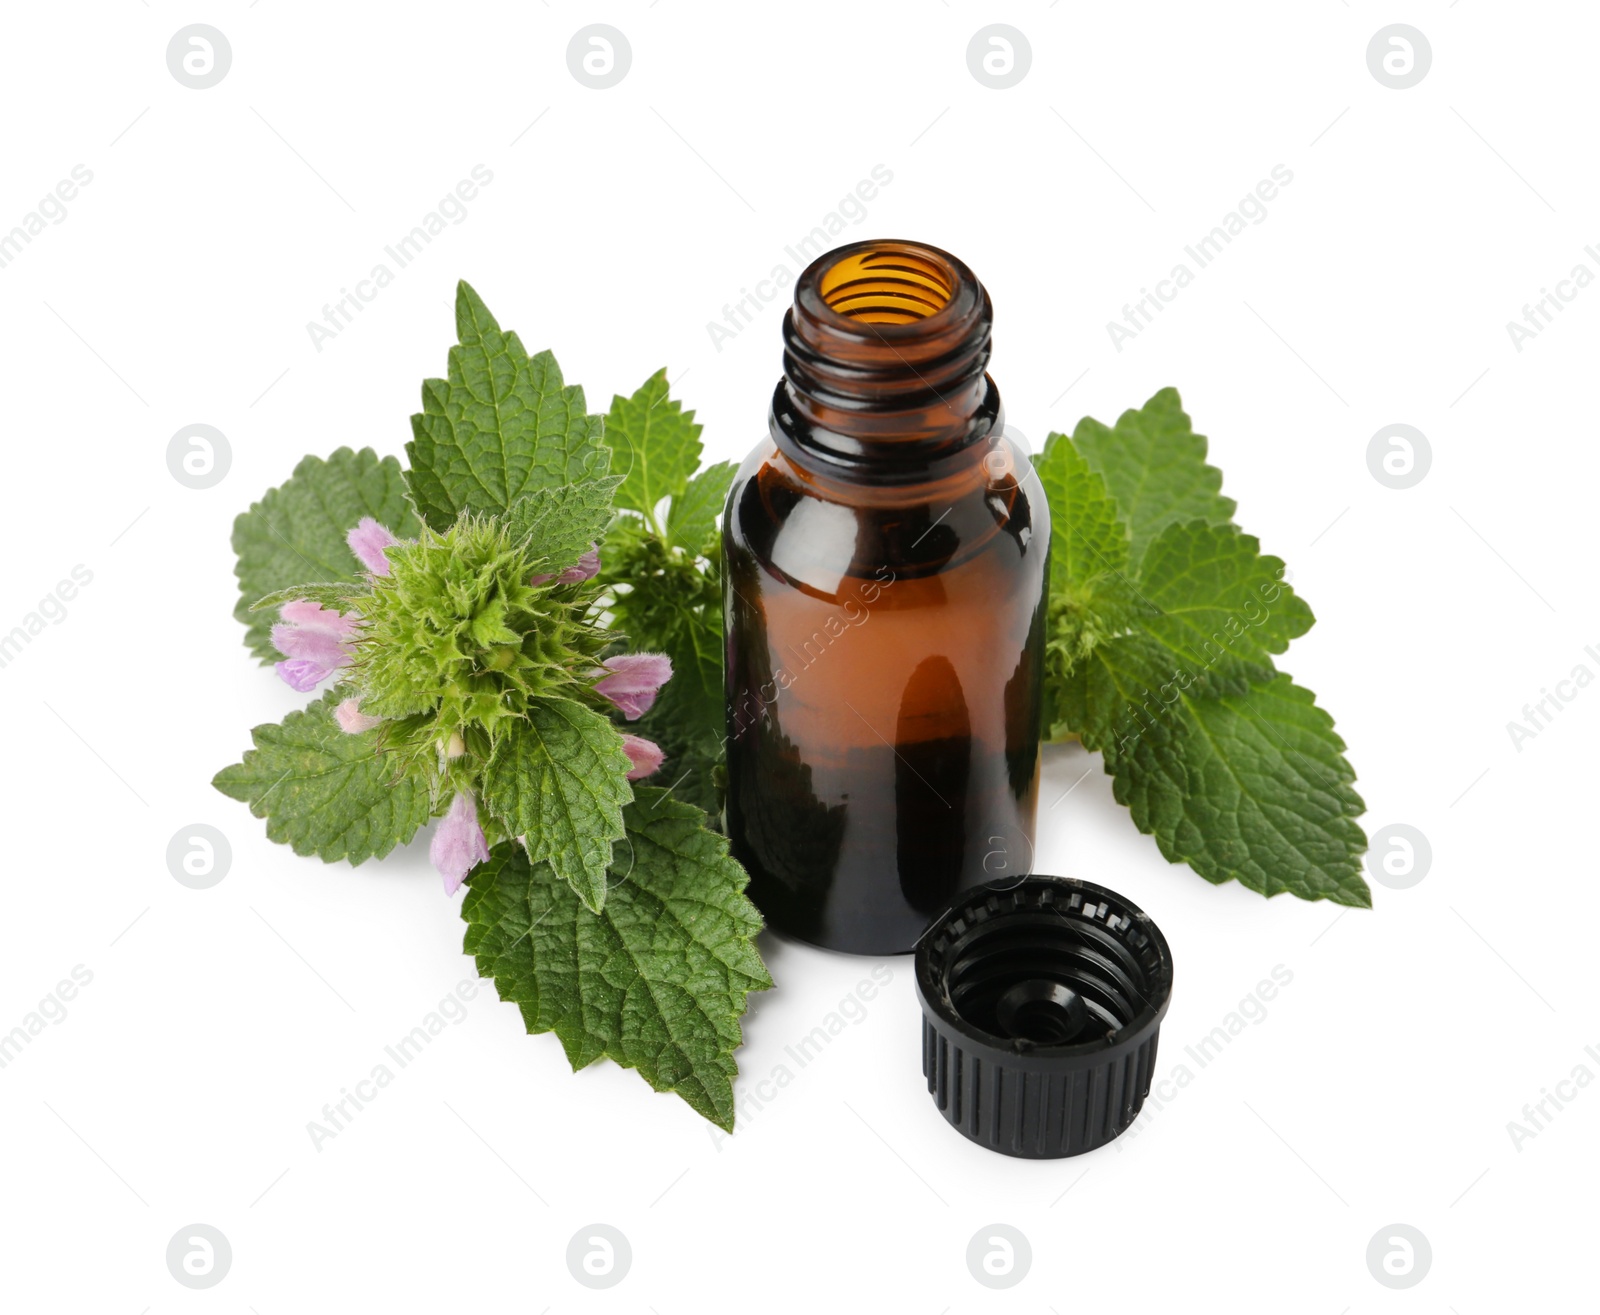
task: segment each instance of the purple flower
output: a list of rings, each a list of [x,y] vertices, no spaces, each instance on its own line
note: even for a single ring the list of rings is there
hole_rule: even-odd
[[[367,715],[360,712],[358,698],[350,697],[341,701],[334,709],[334,717],[342,731],[348,734],[358,734],[374,728],[381,723],[382,718]]]
[[[400,541],[386,528],[372,517],[363,517],[347,536],[347,542],[352,552],[373,575],[387,577],[391,572],[384,550]]]
[[[490,857],[485,836],[478,822],[474,798],[468,791],[456,794],[448,811],[438,825],[430,845],[430,859],[443,877],[446,895],[454,894],[472,867]]]
[[[304,693],[310,692],[329,674],[329,670],[310,660],[301,659],[282,661],[276,664],[274,669],[281,679],[297,692]]]
[[[658,745],[644,738],[625,733],[622,737],[623,748],[632,765],[625,778],[629,780],[638,780],[652,775],[661,765],[664,760],[664,753]]]
[[[351,655],[348,645],[359,626],[359,618],[345,615],[309,600],[295,600],[283,605],[280,610],[281,622],[272,627],[271,642],[288,660],[276,664],[276,670],[282,679],[298,692],[308,692],[324,679],[349,662]]]
[[[538,586],[546,583],[553,579],[559,584],[578,583],[592,578],[600,570],[600,559],[597,546],[592,548],[580,556],[578,563],[555,576],[548,574],[534,575],[528,583],[532,586]]]
[[[561,583],[575,583],[590,579],[599,572],[601,563],[598,548],[593,547],[581,555],[577,563],[560,574],[557,578]]]
[[[660,654],[634,653],[619,655],[606,660],[603,665],[608,674],[595,685],[595,690],[611,701],[630,720],[637,719],[651,708],[660,689],[673,674],[669,657]]]

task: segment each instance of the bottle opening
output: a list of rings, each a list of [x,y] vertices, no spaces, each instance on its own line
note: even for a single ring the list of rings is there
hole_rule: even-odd
[[[872,248],[851,250],[821,272],[819,287],[824,303],[836,313],[862,322],[878,324],[907,324],[928,318],[949,305],[954,289],[953,273],[925,255],[901,247],[897,249]]]
[[[773,401],[775,435],[794,457],[807,454],[837,466],[871,466],[879,479],[911,481],[936,477],[935,464],[949,459],[952,470],[985,440],[1000,421],[999,394],[987,377],[993,307],[974,273],[955,256],[924,243],[881,238],[853,243],[818,257],[797,279],[793,306],[784,319],[784,376]]]

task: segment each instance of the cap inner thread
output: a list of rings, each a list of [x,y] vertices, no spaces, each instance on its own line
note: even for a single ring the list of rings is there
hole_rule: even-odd
[[[946,959],[945,978],[953,1010],[968,1023],[994,1036],[1048,1043],[1091,1040],[1130,1025],[1144,1004],[1151,986],[1148,974],[1125,943],[1096,924],[1066,911],[1044,909],[978,922],[952,945]],[[1082,1015],[1072,1011],[1072,1036],[1031,1035],[1023,1021],[1033,1018],[1045,1032],[1059,1030],[1068,1020],[1064,1017],[1051,1024],[1041,1021],[1065,1010],[1044,988],[1056,985],[1078,1001]],[[1039,1001],[1033,1008],[1017,1012],[1018,988],[1032,991]]]

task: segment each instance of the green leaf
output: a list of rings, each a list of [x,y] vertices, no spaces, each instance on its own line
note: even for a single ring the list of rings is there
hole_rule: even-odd
[[[382,751],[382,729],[346,735],[332,718],[343,691],[330,690],[317,703],[288,715],[281,724],[262,724],[251,731],[254,748],[246,752],[241,762],[219,771],[211,783],[223,794],[248,804],[254,816],[268,819],[267,836],[275,842],[289,844],[298,855],[318,855],[328,862],[344,858],[353,864],[388,854],[397,844],[407,843],[432,813],[428,790],[422,783],[398,774],[393,758]]]
[[[603,418],[587,414],[582,388],[564,386],[560,368],[548,350],[530,357],[514,332],[503,332],[474,290],[464,282],[458,285],[456,312],[459,345],[449,352],[448,380],[428,379],[423,386],[423,412],[412,417],[413,440],[406,447],[412,465],[406,476],[414,502],[431,528],[443,531],[464,511],[504,513],[522,496],[540,488],[556,487],[605,475],[610,453],[602,442]]]
[[[1111,429],[1085,418],[1069,440],[1052,434],[1036,466],[1052,507],[1052,590],[1046,646],[1046,716],[1052,739],[1071,734],[1102,754],[1117,797],[1172,862],[1186,862],[1209,881],[1238,880],[1256,891],[1365,906],[1371,903],[1359,862],[1367,842],[1356,819],[1364,809],[1330,717],[1274,666],[1274,657],[1313,625],[1313,613],[1283,581],[1284,564],[1230,522],[1234,503],[1220,494],[1221,474],[1205,462],[1206,440],[1193,432],[1174,389],[1164,389]]]
[[[1034,462],[1049,504],[1051,523],[1051,576],[1046,666],[1053,678],[1046,681],[1044,725],[1050,739],[1068,732],[1063,720],[1061,683],[1098,644],[1127,632],[1148,609],[1131,579],[1128,532],[1104,483],[1065,435],[1051,434]]]
[[[1204,687],[1240,695],[1248,682],[1269,680],[1274,672],[1272,656],[1284,652],[1291,640],[1307,632],[1314,622],[1312,611],[1282,579],[1285,567],[1281,559],[1259,553],[1259,541],[1229,525],[1215,526],[1196,521],[1169,524],[1147,550],[1138,578],[1138,596],[1147,606],[1139,625],[1168,651],[1172,678],[1187,674]]]
[[[504,519],[513,544],[528,542],[531,556],[543,571],[553,574],[574,565],[582,554],[601,540],[613,516],[613,501],[621,476],[611,476],[558,487],[538,489],[514,502]]]
[[[1141,733],[1164,734],[1168,731],[1160,713],[1180,691],[1168,651],[1148,634],[1133,627],[1113,640],[1094,644],[1087,655],[1070,663],[1064,677],[1052,663],[1049,695],[1054,717],[1060,720],[1048,730],[1054,739],[1068,733],[1076,734],[1087,749],[1105,751],[1109,762],[1120,740]],[[1046,647],[1054,654],[1056,640],[1049,639]]]
[[[1072,434],[1075,448],[1102,477],[1131,533],[1131,561],[1138,566],[1148,546],[1169,523],[1199,519],[1216,526],[1230,522],[1236,506],[1233,500],[1221,495],[1222,472],[1206,463],[1207,439],[1194,433],[1175,388],[1159,390],[1141,409],[1125,411],[1112,429],[1086,416]]]
[[[1119,576],[1101,583],[1080,608],[1052,599],[1052,631],[1047,640],[1050,679],[1048,731],[1053,738],[1070,731],[1091,749],[1102,749],[1151,719],[1149,709],[1165,707],[1178,692],[1194,696],[1223,693],[1242,695],[1250,683],[1270,680],[1275,670],[1272,659],[1315,622],[1309,608],[1282,580],[1283,562],[1260,553],[1257,540],[1231,527],[1194,522],[1169,525],[1149,550],[1136,583]]]
[[[716,519],[722,513],[730,485],[737,471],[737,462],[725,461],[706,467],[690,480],[682,493],[673,497],[666,525],[667,542],[697,555],[707,555],[717,530]]]
[[[617,505],[640,512],[655,527],[656,509],[662,500],[682,493],[699,466],[701,425],[694,423],[694,412],[682,410],[681,403],[669,397],[665,367],[650,377],[631,397],[614,396],[606,422],[607,437],[616,454],[617,464],[627,472],[617,495]]]
[[[698,472],[700,426],[669,397],[665,371],[658,372],[631,398],[614,398],[607,431],[618,447],[618,461],[632,463],[617,504],[627,509],[612,528],[602,553],[602,583],[609,589],[612,632],[625,636],[633,650],[663,652],[672,659],[674,674],[647,715],[630,730],[659,744],[666,756],[657,780],[672,783],[673,792],[716,813],[720,812],[719,772],[723,732],[723,653],[720,552],[716,526],[737,468],[734,462],[716,463]],[[669,498],[664,527],[659,512]]]
[[[529,1033],[556,1032],[574,1071],[604,1056],[638,1071],[655,1090],[675,1092],[702,1116],[730,1132],[734,1123],[735,1051],[742,1041],[740,1021],[750,991],[770,988],[772,982],[752,942],[762,921],[743,893],[748,878],[720,837],[704,829],[701,811],[667,797],[661,790],[643,786],[626,810],[627,842],[619,844],[604,912],[591,912],[547,863],[533,862],[515,846],[501,845],[471,875],[461,914],[467,925],[464,944],[482,976],[494,978],[500,998],[518,1004]]]
[[[1129,806],[1139,830],[1154,835],[1163,854],[1172,862],[1186,862],[1211,883],[1234,880],[1269,897],[1282,893],[1368,908],[1372,898],[1360,871],[1367,840],[1357,820],[1365,806],[1352,786],[1355,776],[1329,714],[1316,706],[1313,694],[1280,674],[1239,694],[1206,699],[1179,695],[1157,724],[1159,733],[1138,732],[1107,754],[1116,798]]]
[[[606,873],[612,859],[612,846],[624,833],[622,806],[633,796],[626,774],[632,766],[623,750],[620,734],[606,717],[566,698],[541,698],[529,705],[528,719],[504,736],[485,768],[483,801],[511,835],[521,837],[533,863],[546,862],[576,891],[590,911],[599,912],[607,899]]]
[[[1051,433],[1035,464],[1048,501],[1051,517],[1052,592],[1076,596],[1090,594],[1096,582],[1106,576],[1121,576],[1127,572],[1129,557],[1129,533],[1104,482],[1064,434]]]
[[[264,665],[281,658],[269,639],[275,616],[252,609],[263,597],[312,582],[359,582],[364,569],[347,545],[346,536],[362,517],[371,516],[401,539],[416,536],[419,525],[406,499],[405,479],[398,461],[392,457],[379,458],[369,447],[356,452],[345,446],[325,460],[311,455],[300,462],[287,482],[270,491],[235,520],[232,537],[240,595],[233,615],[247,627],[246,643]]]

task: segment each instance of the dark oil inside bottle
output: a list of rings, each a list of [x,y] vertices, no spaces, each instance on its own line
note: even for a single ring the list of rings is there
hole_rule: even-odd
[[[1024,455],[1004,436],[998,393],[986,373],[990,311],[987,297],[965,266],[931,247],[889,242],[857,244],[825,257],[802,276],[785,327],[785,377],[773,398],[772,441],[752,454],[733,485],[724,526],[728,720],[728,831],[735,854],[751,872],[750,893],[772,928],[815,944],[858,953],[904,953],[957,891],[999,876],[1030,872],[1037,789],[1043,619],[1049,536],[1048,513]]]

